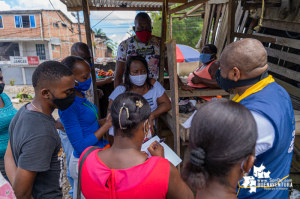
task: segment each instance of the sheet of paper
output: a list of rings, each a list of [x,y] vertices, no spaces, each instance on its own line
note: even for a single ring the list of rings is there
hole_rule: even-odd
[[[186,122],[182,124],[184,127],[185,129],[186,127],[186,129],[191,127],[191,123],[193,118],[197,111],[196,109],[193,114],[187,119],[189,120],[186,120]]]
[[[176,166],[180,163],[182,162],[182,161],[172,149],[164,143],[161,143],[161,144],[164,148],[164,154],[165,158],[169,160],[174,166]],[[161,139],[157,136],[155,136],[142,145],[142,147],[141,151],[145,151],[149,156],[150,157],[152,156],[148,150],[148,149],[151,144],[156,141],[158,141]]]

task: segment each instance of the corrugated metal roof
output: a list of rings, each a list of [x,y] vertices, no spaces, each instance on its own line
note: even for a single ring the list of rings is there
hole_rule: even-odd
[[[90,10],[103,10],[101,9],[109,10],[110,7],[112,11],[115,8],[119,8],[117,9],[124,8],[124,10],[125,10],[129,8],[134,9],[134,8],[145,9],[145,11],[149,10],[153,10],[158,9],[156,10],[161,10],[162,6],[162,1],[160,2],[148,2],[151,0],[141,1],[126,1],[106,0],[88,0],[89,4]],[[81,0],[61,0],[61,2],[65,4],[67,6],[68,10],[80,9],[82,7],[82,3]],[[177,0],[180,1],[186,1],[184,0]],[[169,6],[172,5],[169,2]]]

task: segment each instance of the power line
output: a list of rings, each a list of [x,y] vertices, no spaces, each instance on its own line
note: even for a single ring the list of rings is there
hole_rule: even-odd
[[[97,24],[92,27],[92,29],[101,22],[114,12],[113,10],[111,13],[110,13],[98,22]],[[49,0],[49,1],[50,1],[51,0]]]

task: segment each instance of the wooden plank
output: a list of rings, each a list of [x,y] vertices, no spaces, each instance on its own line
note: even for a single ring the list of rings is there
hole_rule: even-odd
[[[266,19],[264,19],[262,25],[264,27],[268,28],[277,29],[285,31],[295,32],[300,33],[300,24],[298,23],[285,22],[272,20]]]
[[[161,11],[161,7],[102,7],[90,6],[90,11]],[[69,7],[68,9],[67,7],[67,11],[73,12],[74,11],[82,11],[82,7]]]
[[[213,32],[212,35],[211,44],[214,44],[215,40],[216,33],[219,22],[220,17],[221,13],[221,10],[223,5],[222,4],[218,4],[216,9],[216,11],[217,9],[216,14],[217,12],[214,24]]]
[[[297,64],[300,64],[300,55],[290,53],[278,50],[271,48],[269,48],[265,47],[266,50],[268,54],[268,56],[274,57],[279,59],[283,60]]]
[[[296,81],[300,82],[300,72],[299,72],[285,68],[281,66],[276,65],[268,62],[269,69],[270,71],[283,76]]]
[[[216,5],[217,4],[212,4],[212,10],[210,15],[210,19],[209,21],[207,33],[205,43],[203,44],[207,43],[211,43],[209,42],[211,31],[212,23],[215,11]]]
[[[236,32],[239,26],[242,19],[243,13],[244,15],[244,10],[243,10],[241,5],[241,1],[239,1],[238,4],[236,11],[235,17],[234,32]]]
[[[124,2],[150,2],[163,3],[163,0],[141,0],[143,1],[139,0],[121,0]],[[186,3],[189,1],[187,0],[170,0],[169,4],[170,3]],[[97,6],[97,3],[93,4],[96,6]],[[64,3],[64,1],[62,0],[61,1]],[[94,6],[89,6],[92,7]],[[71,8],[73,7],[68,7]],[[82,0],[78,0],[80,1]],[[78,3],[77,5],[79,5]]]
[[[218,50],[217,57],[220,57],[222,51],[226,41],[227,37],[226,37],[228,26],[228,15],[229,5],[227,2],[225,10],[226,9],[223,21],[222,22],[220,30],[216,42],[216,45]]]
[[[184,10],[183,12],[179,12],[173,13],[176,15],[186,14],[186,12]],[[201,13],[205,10],[200,9],[202,10],[198,10],[194,12],[196,13]]]
[[[167,51],[168,62],[168,66],[170,77],[169,75],[171,93],[172,111],[174,140],[174,151],[178,154],[176,155],[180,156],[180,144],[179,123],[179,115],[178,94],[178,83],[177,72],[176,51],[176,40],[172,39],[167,45],[168,53]],[[180,164],[178,168],[180,172]]]
[[[208,3],[211,4],[219,4],[228,3],[229,0],[209,0]]]
[[[173,9],[168,11],[168,15],[171,14],[184,10],[193,6],[195,6],[201,3],[204,3],[208,1],[209,0],[193,0],[193,1],[186,3]]]
[[[249,14],[249,11],[248,10],[246,11],[245,12],[242,23],[241,24],[240,28],[238,32],[239,33],[243,33],[243,31],[245,27]]]
[[[281,45],[283,46],[290,47],[298,49],[300,49],[300,40],[293,39],[281,37],[269,35],[258,33],[253,33],[253,35],[260,36],[265,36],[270,37],[275,39],[274,45],[275,44]],[[272,43],[271,41],[270,43]]]
[[[178,19],[181,20],[185,18],[189,15],[195,12],[200,8],[203,7],[203,3],[196,5],[195,7],[190,10],[185,13],[187,14],[185,14]]]
[[[276,83],[277,83],[283,87],[289,94],[297,97],[300,98],[300,88],[298,88],[294,86],[279,79],[272,77],[275,79]]]
[[[203,26],[200,44],[200,48],[201,50],[204,45],[206,41],[204,40],[206,40],[206,36],[208,31],[208,28],[209,18],[211,14],[211,8],[212,6],[207,3],[205,5],[205,12]]]
[[[189,17],[200,17],[203,15],[201,14],[195,14],[191,15],[189,15],[185,16],[188,18]],[[176,18],[180,18],[183,16],[172,16],[172,19]],[[159,20],[163,19],[161,17],[160,16]],[[167,19],[169,19],[169,16],[171,15],[169,15]],[[201,12],[204,13],[204,11]]]
[[[233,33],[234,37],[243,38],[253,38],[258,40],[262,42],[271,43],[275,43],[276,39],[272,37],[264,36],[260,36],[252,34],[253,35],[249,34],[235,33],[237,32]]]
[[[90,24],[90,19],[88,13],[88,4],[87,0],[82,0],[82,8],[84,17],[85,25],[86,38],[87,44],[92,52],[93,52],[93,48],[91,36],[92,34],[92,32]],[[94,97],[94,101],[93,103],[97,106],[98,110],[98,115],[100,119],[101,117],[100,111],[101,107],[99,105],[99,101],[97,87],[96,82],[95,65],[93,64],[91,68],[92,79],[93,85]],[[92,54],[92,62],[94,62],[93,53]]]
[[[225,16],[226,9],[227,5],[227,3],[223,4],[222,4],[221,19],[219,21],[219,25],[218,23],[219,28],[217,28],[217,31],[214,43],[217,47],[217,43],[219,40],[219,36],[221,33],[222,27],[223,29],[223,24]]]
[[[167,16],[168,4],[168,0],[166,0],[163,2],[162,13],[162,18],[161,31],[161,35],[160,52],[160,58],[159,75],[159,81],[162,86],[164,85],[164,77],[165,59],[165,53],[166,55],[165,46],[167,45],[165,45],[167,33]]]
[[[172,39],[172,15],[169,15],[169,39]]]
[[[235,22],[235,10],[236,12],[235,5],[235,1],[233,0],[229,0],[228,7],[229,8],[228,11],[228,21],[227,25],[228,23],[227,34],[227,45],[233,42],[234,40],[234,38],[232,34],[234,32]]]
[[[194,92],[192,93],[188,91],[179,90],[178,92],[178,96],[181,97],[189,97],[200,96],[198,97],[205,96],[215,96],[219,95],[223,96],[227,96],[230,94],[221,89],[206,89],[208,90],[202,89],[204,90],[194,90]],[[171,94],[170,90],[166,90],[165,92],[169,98],[171,95]]]

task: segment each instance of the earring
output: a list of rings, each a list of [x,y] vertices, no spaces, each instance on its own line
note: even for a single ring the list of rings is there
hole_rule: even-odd
[[[145,130],[145,121],[144,123],[144,133],[146,138],[148,134],[148,131]]]

